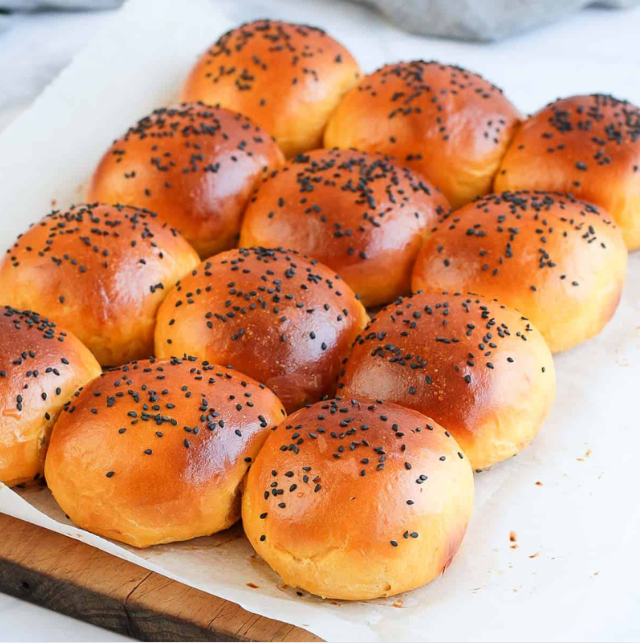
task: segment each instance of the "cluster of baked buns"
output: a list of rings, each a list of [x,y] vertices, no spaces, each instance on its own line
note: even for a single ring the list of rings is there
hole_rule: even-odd
[[[391,64],[361,78],[357,63],[343,46],[318,28],[260,20],[228,32],[201,56],[183,85],[180,104],[155,110],[113,143],[93,173],[85,204],[47,215],[18,238],[0,264],[0,401],[0,481],[12,486],[44,477],[60,507],[78,526],[138,548],[210,535],[240,520],[254,549],[288,584],[327,598],[364,599],[393,595],[429,582],[449,565],[464,536],[473,506],[473,474],[515,455],[535,437],[552,404],[556,388],[552,353],[570,348],[599,333],[615,311],[625,279],[628,249],[640,247],[640,108],[602,94],[557,100],[528,119],[490,82],[462,68],[423,60]]]

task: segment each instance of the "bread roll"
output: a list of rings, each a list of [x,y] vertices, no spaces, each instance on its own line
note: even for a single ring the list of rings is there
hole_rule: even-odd
[[[5,304],[0,311],[0,482],[12,486],[40,478],[44,468],[44,461],[51,427],[67,399],[79,388],[101,373],[100,366],[87,348],[72,334],[34,312],[17,310]]]
[[[571,193],[577,197],[601,206],[610,213],[620,229],[629,249],[640,248],[640,108],[607,95],[595,94],[588,96],[575,96],[553,102],[525,121],[514,138],[495,178],[495,190],[546,190]]]
[[[94,533],[138,547],[143,547],[205,536],[230,527],[240,516],[240,485],[272,427],[284,419],[284,410],[274,394],[250,378],[228,368],[187,358],[168,361],[148,361],[134,362],[110,371],[90,384],[66,405],[53,430],[45,468],[47,483],[60,506],[77,525]]]
[[[361,298],[365,306],[382,305],[410,291],[411,270],[424,238],[437,219],[449,209],[447,201],[438,190],[406,168],[395,164],[388,157],[351,150],[317,150],[295,158],[261,182],[245,213],[240,241],[241,246],[287,247],[303,252],[317,259],[337,272]]]
[[[183,101],[199,101],[228,108],[247,115],[274,136],[287,157],[321,146],[323,131],[329,117],[343,95],[359,78],[359,65],[343,46],[319,28],[268,20],[259,20],[241,26],[226,33],[204,53],[196,63],[182,88],[181,97]]]
[[[424,244],[414,268],[412,284],[414,290],[477,292],[519,310],[539,329],[553,353],[565,350],[599,333],[616,310],[623,286],[627,262],[627,252],[620,232],[606,212],[570,196],[552,193],[523,191],[490,195],[443,217],[436,230]]]
[[[249,248],[227,251],[204,262],[173,289],[160,307],[155,337],[156,355],[162,357],[187,353],[218,363],[229,364],[264,383],[279,396],[288,412],[332,394],[342,359],[347,355],[353,341],[368,320],[365,310],[347,284],[326,267],[297,253],[280,249]]]
[[[270,434],[249,473],[242,503],[242,515],[245,532],[258,554],[281,576],[285,583],[328,599],[362,600],[395,595],[430,582],[447,568],[461,544],[473,507],[473,475],[468,461],[452,435],[430,419],[414,411],[391,404],[339,399],[318,403],[297,412]]]
[[[198,264],[198,255],[177,231],[162,223],[149,211],[127,206],[111,206],[94,204],[74,207],[65,212],[54,211],[21,235],[0,264],[0,290],[5,301],[21,309],[36,309],[72,331],[94,354],[101,364],[109,366],[152,354],[156,311],[164,296],[180,277]]]
[[[390,64],[365,77],[344,98],[331,117],[324,136],[325,147],[355,148],[386,153],[424,176],[440,188],[453,207],[459,207],[476,197],[490,191],[494,175],[518,125],[520,116],[517,110],[499,89],[478,75],[461,68],[435,62],[414,61]]]
[[[522,314],[491,299],[459,293],[422,293],[395,302],[379,312],[355,343],[338,381],[338,394],[346,398],[382,398],[428,415],[451,432],[476,470],[485,469],[516,454],[525,447],[536,434],[550,410],[555,394],[555,374],[552,356],[541,334]]]
[[[237,244],[242,212],[259,177],[282,163],[283,159],[280,149],[267,133],[245,116],[219,108],[208,107],[202,104],[183,104],[168,108],[158,109],[137,123],[106,152],[95,171],[88,190],[88,200],[109,203],[121,203],[148,208],[181,232],[203,258],[232,247]]]

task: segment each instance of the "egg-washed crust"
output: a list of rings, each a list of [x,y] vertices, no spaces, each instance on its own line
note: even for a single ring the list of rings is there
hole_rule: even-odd
[[[91,383],[67,403],[53,430],[45,471],[50,489],[63,510],[80,526],[96,533],[140,547],[204,536],[229,527],[240,517],[239,488],[247,470],[269,433],[286,415],[277,397],[262,384],[232,369],[187,357],[163,361],[153,359],[131,363],[109,371]]]
[[[127,206],[89,204],[72,207],[67,211],[55,211],[30,227],[7,252],[0,266],[0,288],[6,300],[21,309],[37,310],[76,334],[103,365],[117,365],[137,357],[147,357],[153,353],[153,332],[157,308],[167,292],[179,278],[198,264],[198,255],[177,231],[159,220],[156,214],[143,209]]]
[[[610,95],[594,94],[560,99],[551,103],[525,121],[514,138],[495,178],[495,192],[510,190],[547,190],[573,194],[577,197],[601,206],[609,212],[621,230],[628,248],[633,249],[640,247],[640,108]]]
[[[295,413],[271,433],[249,473],[243,500],[242,516],[246,534],[257,552],[281,575],[285,583],[327,598],[358,600],[394,595],[429,582],[447,567],[462,541],[473,505],[473,475],[469,462],[450,433],[426,416],[390,403],[337,399],[317,403]]]
[[[332,115],[325,132],[325,147],[354,148],[385,153],[396,158],[427,178],[440,188],[453,207],[458,207],[478,196],[490,191],[494,175],[520,120],[519,112],[497,87],[479,75],[462,68],[433,61],[417,60],[386,65],[364,78],[345,97]]]
[[[241,246],[289,247],[310,255],[334,270],[359,294],[365,306],[378,306],[409,292],[411,270],[424,238],[439,216],[450,210],[448,204],[439,190],[406,167],[397,164],[383,154],[335,150],[318,150],[296,157],[261,181],[245,212],[240,242]]]
[[[238,237],[242,213],[257,181],[263,174],[279,166],[283,160],[281,151],[269,135],[246,116],[228,110],[199,103],[185,103],[155,110],[132,127],[106,152],[93,175],[88,191],[88,200],[109,203],[120,203],[144,207],[158,214],[160,218],[179,230],[203,258],[235,246]]]
[[[249,116],[274,136],[287,157],[316,148],[321,147],[323,130],[330,115],[343,95],[359,79],[359,66],[347,49],[321,29],[305,25],[266,20],[258,20],[231,30],[223,35],[201,56],[183,85],[181,99],[187,101],[201,100],[210,104],[217,104]]]
[[[159,310],[155,338],[157,356],[164,357],[186,353],[217,363],[229,364],[264,383],[276,392],[289,412],[332,393],[342,359],[346,356],[354,339],[364,327],[368,318],[363,307],[347,284],[325,266],[298,253],[281,249],[249,248],[226,251],[204,262],[179,282],[169,294]]]
[[[378,313],[356,341],[338,381],[338,393],[345,397],[381,398],[424,413],[446,427],[456,438],[476,470],[484,469],[513,456],[525,447],[537,433],[552,405],[555,393],[555,373],[551,354],[542,336],[522,314],[496,301],[470,293],[429,293],[399,299]]]
[[[414,266],[412,290],[476,292],[519,310],[542,332],[553,353],[562,351],[599,333],[613,315],[619,301],[626,272],[627,253],[621,233],[607,212],[569,195],[544,192],[519,191],[489,195],[443,217],[425,243]]]
[[[32,311],[21,311],[5,304],[0,311],[0,481],[11,486],[39,479],[42,474],[50,430],[65,402],[75,391],[100,374],[100,366],[87,348],[71,333],[60,328],[48,319]]]

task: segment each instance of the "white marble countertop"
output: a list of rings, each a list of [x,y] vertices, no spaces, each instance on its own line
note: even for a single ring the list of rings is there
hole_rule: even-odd
[[[472,44],[405,35],[372,11],[335,0],[212,0],[224,7],[233,21],[242,22],[261,17],[272,17],[324,26],[354,50],[366,72],[385,62],[419,56],[460,64],[480,73],[505,89],[510,98],[525,111],[531,111],[558,96],[597,91],[610,93],[640,104],[640,85],[637,81],[640,58],[637,40],[640,29],[640,8],[623,12],[592,8],[554,25],[496,44]],[[0,33],[0,131],[14,119],[112,16],[113,12],[91,13],[41,13],[8,17],[9,29]],[[124,641],[129,639],[0,594],[0,641]],[[215,36],[215,25],[212,29],[212,40]]]

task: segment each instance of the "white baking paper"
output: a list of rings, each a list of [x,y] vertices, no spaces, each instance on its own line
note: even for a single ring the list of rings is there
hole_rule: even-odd
[[[64,516],[46,489],[15,492],[0,485],[0,511],[77,539],[186,584],[237,603],[252,612],[298,625],[328,640],[516,641],[637,640],[640,636],[640,599],[636,581],[640,573],[639,430],[636,405],[640,392],[640,252],[631,257],[628,282],[617,315],[601,336],[556,358],[558,389],[556,405],[537,439],[523,454],[476,477],[476,511],[461,551],[444,575],[429,586],[395,598],[364,603],[343,603],[296,595],[255,555],[239,527],[210,538],[141,550],[125,547],[76,528]],[[227,13],[208,0],[132,0],[25,113],[0,136],[0,247],[7,248],[16,235],[54,206],[63,207],[82,200],[82,187],[106,147],[136,119],[174,99],[184,74],[202,49],[232,25]],[[328,14],[315,21],[341,35],[369,71],[381,63],[381,51],[364,30],[351,26],[352,37],[346,37],[349,26]],[[384,27],[387,43],[402,37],[405,57],[429,57],[424,41]],[[513,81],[513,92],[525,99],[524,110],[544,103],[554,96],[542,87],[539,99],[530,97],[535,77]],[[516,64],[507,58],[501,64],[479,48],[477,69],[484,58],[496,74]],[[288,3],[290,20],[305,20],[303,3]],[[355,14],[365,20],[364,9]],[[462,57],[473,57],[471,48]]]

